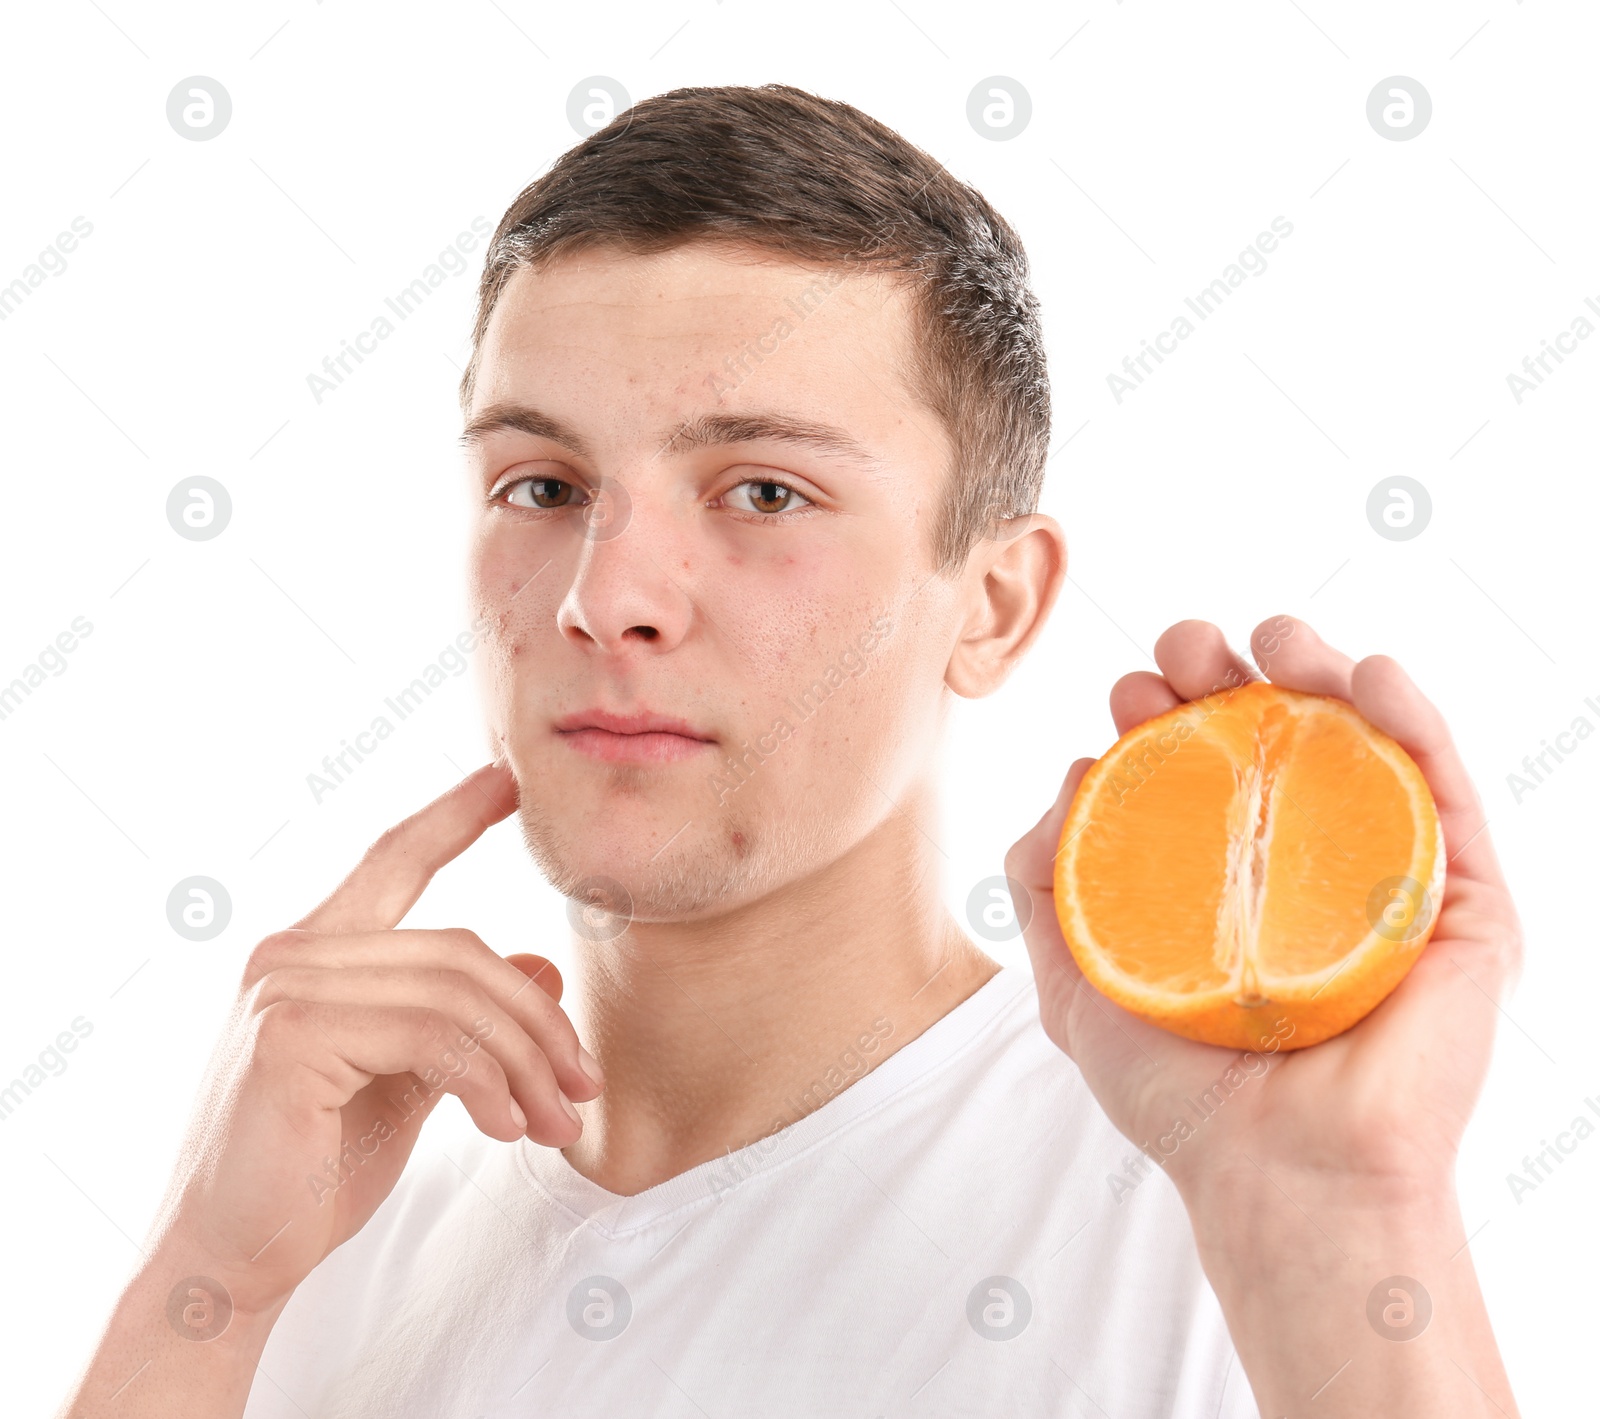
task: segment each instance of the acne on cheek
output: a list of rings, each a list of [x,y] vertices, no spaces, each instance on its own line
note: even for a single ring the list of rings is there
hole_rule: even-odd
[[[493,631],[484,639],[491,643],[497,654],[503,659],[513,659],[522,654],[528,628],[526,621],[527,596],[520,602],[516,601],[517,594],[526,587],[526,580],[508,582],[500,598],[502,609],[492,614]],[[524,614],[518,624],[513,627],[513,616],[520,611]]]

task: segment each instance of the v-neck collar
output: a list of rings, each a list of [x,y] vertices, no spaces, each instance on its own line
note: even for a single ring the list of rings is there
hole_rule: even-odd
[[[612,1193],[575,1170],[560,1150],[520,1139],[517,1162],[526,1177],[577,1220],[609,1238],[627,1237],[682,1210],[712,1200],[751,1178],[795,1158],[955,1058],[998,1022],[1033,984],[1031,969],[1008,963],[978,989],[872,1070],[798,1121],[756,1142],[690,1169],[630,1197]]]

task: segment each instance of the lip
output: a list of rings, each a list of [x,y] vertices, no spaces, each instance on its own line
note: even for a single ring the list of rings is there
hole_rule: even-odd
[[[712,747],[715,741],[682,719],[646,712],[622,715],[600,710],[588,710],[558,718],[552,726],[563,741],[580,754],[605,762],[664,763],[687,759]]]

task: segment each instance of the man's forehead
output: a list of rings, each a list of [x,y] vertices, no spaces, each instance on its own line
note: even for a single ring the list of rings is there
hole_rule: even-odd
[[[658,253],[641,254],[610,248],[582,249],[513,274],[501,294],[485,343],[463,442],[471,445],[507,429],[555,439],[584,457],[574,420],[559,424],[539,411],[554,405],[552,383],[588,388],[596,374],[624,369],[630,384],[670,371],[675,388],[659,390],[672,415],[649,414],[664,453],[752,440],[800,443],[873,472],[883,461],[869,446],[906,418],[937,444],[944,444],[940,422],[911,392],[905,373],[910,351],[908,299],[902,286],[875,271],[787,261],[779,255],[698,241]],[[674,368],[657,363],[662,358],[683,362]]]
[[[692,321],[701,314],[771,325],[786,320],[793,331],[833,308],[834,318],[816,322],[819,328],[850,322],[871,319],[883,337],[909,318],[909,293],[904,281],[883,270],[857,262],[830,264],[801,261],[736,243],[708,240],[687,242],[661,252],[637,253],[609,244],[570,251],[536,267],[524,267],[511,274],[496,303],[495,317],[531,314],[534,310],[564,312],[574,320],[658,314]]]

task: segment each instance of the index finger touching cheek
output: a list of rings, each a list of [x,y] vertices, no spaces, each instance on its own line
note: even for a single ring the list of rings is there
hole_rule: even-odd
[[[518,804],[517,784],[508,766],[496,761],[473,772],[439,797],[378,837],[349,876],[320,904],[295,924],[295,928],[331,934],[386,930],[396,927],[421,895],[436,872],[471,846],[489,827],[510,815]]]

